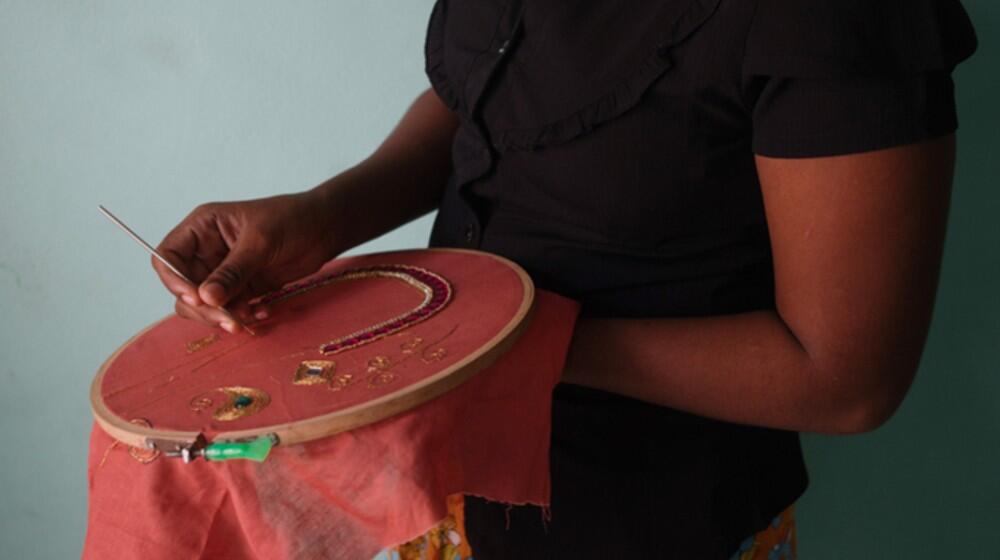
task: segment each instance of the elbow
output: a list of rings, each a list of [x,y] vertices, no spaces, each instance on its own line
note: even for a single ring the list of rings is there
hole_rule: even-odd
[[[872,432],[879,428],[891,418],[898,407],[886,404],[876,399],[867,399],[844,408],[836,415],[835,419],[827,433],[834,435],[854,435]]]
[[[852,435],[872,432],[886,423],[896,412],[904,399],[913,376],[913,372],[881,371],[873,375],[863,376],[864,381],[853,383],[849,389],[840,392],[839,398],[828,400],[828,422],[822,432],[832,435]],[[840,379],[849,379],[854,376],[845,376]]]

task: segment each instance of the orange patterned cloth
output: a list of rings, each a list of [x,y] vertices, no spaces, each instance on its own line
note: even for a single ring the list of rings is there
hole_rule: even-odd
[[[792,504],[774,518],[768,527],[743,541],[730,560],[795,560],[797,556],[797,546],[794,515],[794,504]]]

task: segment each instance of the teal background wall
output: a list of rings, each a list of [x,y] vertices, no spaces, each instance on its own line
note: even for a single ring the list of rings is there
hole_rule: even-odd
[[[421,48],[431,1],[248,2],[0,1],[0,491],[0,558],[55,559],[78,557],[85,529],[89,382],[102,360],[134,332],[171,310],[172,301],[157,282],[143,253],[95,211],[103,202],[153,242],[200,202],[255,197],[308,188],[370,154],[425,84]],[[874,558],[1000,558],[1000,295],[1000,215],[997,60],[1000,7],[991,0],[966,0],[982,41],[979,53],[956,72],[961,124],[959,163],[940,292],[928,346],[913,390],[896,417],[875,433],[849,437],[803,436],[813,485],[798,506],[801,557],[807,559]],[[424,245],[430,223],[426,218],[362,247],[361,251]]]

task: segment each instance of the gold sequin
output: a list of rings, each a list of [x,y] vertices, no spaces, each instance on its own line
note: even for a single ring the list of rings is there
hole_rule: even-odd
[[[300,363],[295,373],[293,383],[297,385],[311,385],[327,383],[331,382],[333,374],[336,368],[336,363],[332,361],[320,360],[305,360]]]
[[[376,388],[390,383],[396,379],[396,374],[389,371],[382,371],[368,377],[368,388]]]
[[[338,376],[330,381],[329,389],[332,391],[339,391],[349,386],[353,383],[353,375],[349,373],[345,373]]]
[[[432,350],[423,352],[422,357],[422,361],[425,363],[431,363],[442,360],[447,354],[446,348],[439,347]]]
[[[186,346],[188,355],[199,351],[209,346],[219,340],[218,335],[214,333],[202,338],[194,341],[188,342]]]
[[[417,348],[423,343],[423,339],[420,337],[415,337],[399,345],[403,354],[410,354],[414,353]]]
[[[379,355],[372,358],[368,361],[367,371],[372,372],[389,369],[393,365],[390,359],[387,356]]]
[[[220,421],[232,421],[255,414],[265,408],[270,402],[270,396],[262,390],[248,387],[233,386],[217,388],[217,391],[224,393],[227,398],[225,404],[214,411],[213,418]]]
[[[214,403],[212,399],[207,396],[202,395],[192,398],[189,402],[189,408],[196,412],[200,412],[211,407]]]

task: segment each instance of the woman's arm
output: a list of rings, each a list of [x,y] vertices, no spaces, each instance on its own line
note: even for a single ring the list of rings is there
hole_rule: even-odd
[[[451,167],[450,150],[458,120],[430,89],[421,94],[379,148],[367,160],[308,191],[254,200],[208,204],[198,207],[167,235],[158,248],[174,265],[200,286],[190,286],[153,258],[152,263],[165,286],[178,298],[174,309],[183,317],[219,325],[233,333],[238,327],[216,307],[226,305],[244,320],[266,316],[266,307],[251,309],[247,300],[312,272],[329,259],[346,250],[405,223],[433,209],[442,193]]]
[[[877,428],[897,409],[912,381],[927,337],[938,280],[949,204],[954,158],[954,136],[862,154],[803,159],[756,158],[774,257],[776,310],[697,318],[631,319],[584,319],[578,324],[563,380],[726,421],[800,431],[855,433]]]
[[[396,127],[372,155],[356,166],[318,186],[314,190],[322,194],[331,209],[333,244],[338,253],[392,230],[434,209],[442,195],[451,167],[451,145],[458,123],[457,117],[443,104],[431,88],[418,97]]]

